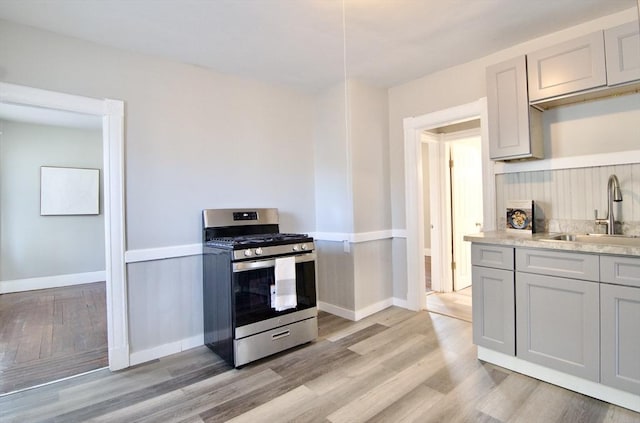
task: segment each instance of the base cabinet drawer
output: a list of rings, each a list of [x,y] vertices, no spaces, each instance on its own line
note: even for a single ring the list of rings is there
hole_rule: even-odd
[[[566,252],[562,252],[555,250],[549,250],[518,248],[516,251],[516,268],[518,271],[531,273],[592,281],[599,281],[599,256],[592,254]]]
[[[478,266],[472,266],[472,280],[473,288],[472,292],[473,334],[474,343],[505,354],[515,355],[515,317],[514,294],[514,275],[512,271],[499,269],[495,269]]]
[[[640,258],[634,257],[608,256],[600,256],[601,281],[603,282],[620,285],[632,286],[640,288]]]
[[[640,288],[601,284],[600,289],[601,313],[601,383],[609,386],[640,395]]]
[[[599,381],[600,365],[599,283],[516,272],[516,308],[517,356],[525,360],[593,381]]]
[[[471,260],[473,265],[509,270],[514,270],[514,250],[512,247],[508,247],[484,244],[478,244],[474,243],[471,247]]]

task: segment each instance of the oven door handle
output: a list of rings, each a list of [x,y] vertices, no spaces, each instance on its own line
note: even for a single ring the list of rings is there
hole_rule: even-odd
[[[233,273],[273,267],[275,267],[276,259],[265,259],[267,260],[262,260],[241,262],[233,263]],[[308,253],[297,255],[295,257],[295,262],[299,263],[315,261],[317,257],[316,253],[314,252],[312,253]]]

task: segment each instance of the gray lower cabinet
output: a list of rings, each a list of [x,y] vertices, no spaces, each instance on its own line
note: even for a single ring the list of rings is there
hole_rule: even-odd
[[[600,286],[601,316],[601,383],[609,386],[640,395],[640,288],[605,284],[603,282]]]
[[[600,371],[600,359],[599,284],[596,282],[520,272],[516,272],[516,312],[517,356],[525,360],[593,381],[599,381]]]
[[[515,318],[514,295],[514,274],[512,270],[508,270],[484,267],[474,265],[472,267],[473,339],[475,344],[489,348],[496,351],[515,356]]]

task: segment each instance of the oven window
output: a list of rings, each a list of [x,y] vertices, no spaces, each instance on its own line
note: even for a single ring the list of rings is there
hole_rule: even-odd
[[[316,306],[315,271],[315,263],[311,261],[296,264],[296,277],[297,307],[279,312],[275,311],[271,304],[271,285],[275,284],[274,267],[238,272],[233,274],[234,279],[235,323],[236,328],[245,325]]]

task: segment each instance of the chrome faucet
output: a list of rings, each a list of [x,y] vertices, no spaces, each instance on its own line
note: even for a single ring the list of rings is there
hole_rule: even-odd
[[[613,208],[613,202],[620,202],[623,200],[617,175],[613,174],[608,178],[607,189],[607,198],[608,202],[607,209],[607,217],[604,219],[599,219],[597,215],[597,210],[595,210],[595,223],[598,225],[607,225],[607,234],[615,234],[615,220]]]

